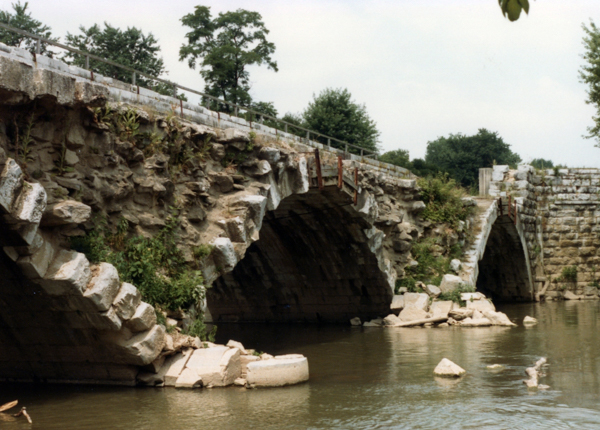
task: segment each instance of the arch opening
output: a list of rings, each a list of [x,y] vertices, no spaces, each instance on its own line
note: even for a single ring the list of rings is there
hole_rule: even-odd
[[[476,285],[477,289],[496,302],[520,302],[532,300],[530,276],[527,266],[527,260],[520,236],[512,220],[507,216],[502,216],[497,219],[492,228],[487,241],[483,257],[479,264],[479,273]]]
[[[289,196],[282,201],[277,209],[269,212],[264,217],[259,239],[248,248],[244,257],[232,271],[219,277],[207,292],[208,307],[215,322],[345,322],[354,317],[369,318],[388,313],[393,293],[386,275],[378,266],[377,257],[370,248],[366,231],[373,227],[355,210],[349,197],[335,187],[327,187],[322,190],[312,189],[306,193]]]

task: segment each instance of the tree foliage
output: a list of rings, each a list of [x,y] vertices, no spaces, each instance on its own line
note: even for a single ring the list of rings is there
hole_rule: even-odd
[[[409,152],[406,150],[400,149],[396,149],[398,150],[389,151],[383,154],[379,157],[379,161],[380,161],[396,165],[402,167],[410,169],[412,166],[410,161]]]
[[[537,169],[550,169],[554,167],[554,165],[552,161],[548,159],[548,160],[541,158],[537,158],[532,160],[529,164],[533,167]]]
[[[191,69],[199,66],[201,75],[205,82],[205,93],[244,106],[250,106],[252,101],[249,91],[250,87],[248,66],[264,64],[272,70],[277,71],[277,64],[272,58],[276,46],[266,38],[269,32],[266,28],[259,13],[240,9],[233,12],[219,13],[218,17],[212,18],[210,8],[205,6],[196,6],[194,12],[186,15],[180,21],[192,30],[186,34],[187,44],[183,44],[179,52],[180,61],[187,60]],[[226,105],[216,107],[220,110],[231,111],[230,107]]]
[[[335,89],[327,88],[314,98],[302,115],[305,127],[363,148],[369,151],[378,152],[378,139],[380,134],[374,121],[368,116],[365,105],[360,105],[352,100],[350,92],[346,89]],[[320,138],[321,143],[327,143],[326,138]],[[355,149],[349,148],[350,152],[360,152]],[[331,142],[331,146],[336,146],[336,142]]]
[[[586,63],[580,70],[580,81],[589,86],[587,91],[588,97],[586,103],[593,105],[596,109],[596,115],[593,116],[594,126],[588,128],[588,133],[587,138],[592,138],[596,140],[596,146],[600,148],[600,30],[591,19],[589,27],[583,24],[582,27],[586,35],[583,39],[585,50],[583,57]]]
[[[517,154],[511,151],[510,146],[503,141],[496,132],[490,132],[485,129],[479,129],[478,134],[471,136],[466,136],[461,134],[451,135],[447,137],[441,137],[434,141],[428,142],[426,153],[425,162],[436,165],[442,170],[449,172],[451,177],[465,187],[475,186],[478,182],[478,168],[491,167],[495,164],[506,164],[514,167],[522,160]]]
[[[73,34],[67,33],[66,39],[69,44],[81,50],[128,67],[134,68],[149,75],[158,77],[165,72],[163,60],[158,56],[160,49],[158,42],[151,33],[145,36],[141,29],[129,26],[125,32],[104,22],[104,30],[96,24],[90,28],[80,27],[81,34]],[[132,77],[131,73],[121,68],[90,59],[90,68],[100,74],[126,82],[131,82]],[[164,93],[172,94],[173,90],[163,85],[159,85],[154,81],[144,76],[137,76],[136,81],[139,85],[160,91]],[[64,57],[65,61],[80,67],[85,67],[85,56],[67,51]]]
[[[515,21],[519,19],[522,10],[524,10],[528,15],[529,11],[529,0],[498,0],[499,5],[504,16],[508,18],[511,21]]]
[[[58,38],[53,38],[51,34],[51,28],[45,25],[41,22],[35,19],[27,12],[28,2],[23,4],[19,1],[16,3],[12,3],[13,13],[4,10],[0,11],[0,22],[11,26],[34,34],[53,41],[58,41]],[[28,37],[0,28],[0,41],[6,45],[24,48],[34,53],[36,49],[36,41]],[[42,54],[52,56],[52,52],[49,49],[49,45],[45,43],[40,43],[40,51]]]

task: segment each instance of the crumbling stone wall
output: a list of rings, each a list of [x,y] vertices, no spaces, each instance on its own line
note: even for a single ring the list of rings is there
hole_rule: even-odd
[[[318,250],[342,256],[342,263],[354,267],[352,271],[329,272],[326,266],[314,271],[310,287],[321,289],[321,307],[329,307],[332,320],[345,319],[358,302],[361,314],[379,315],[391,300],[395,281],[410,257],[410,247],[418,232],[415,221],[425,205],[419,201],[416,183],[400,170],[354,157],[343,162],[343,185],[338,189],[337,177],[326,177],[324,190],[318,190],[310,170],[312,143],[294,137],[289,141],[257,124],[251,133],[235,118],[214,122],[213,114],[204,110],[172,109],[162,96],[143,92],[139,96],[126,85],[97,75],[92,82],[89,73],[41,56],[33,60],[24,50],[0,47],[0,148],[2,159],[0,198],[5,198],[4,216],[0,225],[3,250],[2,265],[11,274],[0,282],[2,326],[1,346],[26,353],[4,355],[2,359],[9,362],[0,378],[94,381],[132,383],[141,365],[157,371],[165,357],[183,346],[156,323],[153,307],[141,301],[136,286],[121,282],[111,264],[90,265],[84,255],[70,249],[70,240],[99,228],[99,219],[104,218],[110,231],[126,225],[126,237],[157,235],[170,215],[176,214],[178,244],[187,261],[200,267],[208,287],[220,278],[222,302],[246,303],[251,289],[237,288],[229,281],[250,247],[272,254],[271,243],[261,244],[261,229],[283,212],[298,215],[307,208],[336,207],[338,217],[327,227],[316,217],[309,224]],[[10,309],[31,293],[42,308],[48,302],[48,311],[35,322],[43,325],[49,336],[24,338],[31,330],[18,331],[27,326],[27,311],[17,315]],[[302,293],[304,265],[278,277],[282,291]],[[279,237],[302,237],[297,224],[278,223]],[[213,246],[210,255],[199,260],[193,250],[204,243]],[[215,127],[191,121],[201,111]],[[310,319],[328,312],[314,308],[302,311]],[[24,362],[23,372],[10,373],[17,356]],[[67,363],[78,363],[90,373],[76,373]],[[66,332],[71,337],[64,343],[50,334]],[[58,353],[59,348],[72,348],[71,359]],[[266,239],[274,229],[272,224],[263,230]],[[361,280],[365,275],[359,268],[368,270],[368,286]],[[334,159],[337,154],[323,154],[323,159]],[[180,322],[190,316],[182,309]],[[107,119],[107,106],[115,114]],[[18,218],[29,209],[29,218]],[[21,185],[10,188],[13,179]],[[79,340],[82,354],[76,354]],[[220,128],[224,123],[237,127]],[[44,349],[46,362],[39,355]],[[169,145],[177,145],[176,153]]]

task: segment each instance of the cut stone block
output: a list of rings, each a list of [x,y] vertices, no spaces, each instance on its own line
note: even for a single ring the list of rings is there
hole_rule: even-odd
[[[117,270],[112,264],[102,262],[92,269],[95,273],[88,285],[83,296],[93,302],[99,311],[107,311],[110,307],[118,292],[120,283]]]
[[[105,330],[116,331],[120,330],[122,326],[122,322],[115,312],[114,308],[110,308],[109,310],[103,312],[99,312],[85,313],[86,318],[94,328],[101,330]]]
[[[189,368],[185,368],[177,379],[175,386],[177,388],[193,388],[202,387],[203,383],[202,377],[197,373],[196,369]]]
[[[402,321],[399,317],[394,314],[390,314],[383,319],[383,325],[394,325],[402,322]]]
[[[232,243],[230,239],[228,238],[219,237],[214,240],[213,256],[216,264],[222,268],[226,272],[233,270],[238,261],[236,253]]]
[[[426,285],[424,289],[428,296],[435,298],[439,296],[441,293],[441,292],[440,288],[434,285]]]
[[[156,315],[155,311],[153,307],[147,303],[142,302],[137,308],[134,314],[126,323],[127,327],[133,332],[138,332],[142,331],[147,330],[156,324]]]
[[[465,318],[460,322],[460,326],[469,327],[485,327],[490,326],[493,324],[492,323],[489,319],[485,318],[474,319],[470,318]]]
[[[427,312],[429,305],[429,296],[424,293],[404,293],[404,308],[413,307]]]
[[[500,326],[516,326],[507,316],[507,315],[501,312],[496,312],[488,310],[483,310],[483,316],[489,320],[493,325]]]
[[[246,206],[249,210],[249,216],[253,221],[256,226],[257,230],[260,230],[266,209],[267,199],[266,197],[257,195],[248,195],[241,198],[235,202],[233,202],[232,206]]]
[[[247,355],[247,352],[242,343],[233,340],[229,340],[227,344],[225,345],[231,348],[235,348],[239,349],[241,354],[243,355]]]
[[[433,318],[440,317],[448,317],[449,312],[455,307],[455,303],[451,301],[433,301],[430,306],[430,311]]]
[[[495,311],[496,310],[494,304],[488,300],[486,299],[482,299],[484,300],[480,300],[468,301],[466,303],[466,308],[469,310],[473,310],[473,311],[477,310],[482,313],[487,310],[491,311]]]
[[[131,284],[123,282],[113,302],[114,307],[118,316],[123,320],[129,320],[135,313],[141,302],[141,294],[137,288]]]
[[[52,226],[74,224],[80,224],[86,222],[89,218],[91,214],[91,207],[80,202],[72,200],[65,200],[48,207],[43,214],[42,225],[47,226]]]
[[[152,363],[158,356],[162,350],[165,344],[166,331],[161,325],[155,325],[152,329],[138,334],[128,339],[121,339],[117,341],[115,345],[127,356],[127,363],[142,366]]]
[[[194,351],[185,368],[196,370],[198,376],[202,378],[204,386],[227,386],[233,384],[234,380],[241,376],[240,352],[238,348],[230,348],[223,346],[217,346],[217,347],[205,349],[198,349]]]
[[[46,206],[47,195],[43,186],[38,183],[31,184],[25,181],[20,193],[13,204],[11,214],[17,223],[39,224]]]
[[[0,212],[9,213],[11,212],[13,201],[23,185],[23,175],[20,167],[15,160],[9,158],[5,164],[0,176]]]
[[[400,312],[399,317],[403,322],[408,322],[428,318],[429,314],[425,311],[417,308],[413,306],[406,307]]]
[[[74,294],[81,295],[85,289],[91,277],[90,265],[84,254],[69,250],[61,250],[56,256],[49,266],[44,278],[38,281],[47,293],[51,295],[55,295]]]
[[[194,350],[192,349],[188,349],[180,353],[168,358],[162,368],[165,368],[164,379],[164,385],[170,387],[174,387],[178,378],[182,372],[186,365]]]
[[[257,387],[274,387],[287,385],[291,385],[303,382],[309,380],[309,370],[307,358],[294,354],[289,356],[282,356],[268,360],[255,361],[248,364],[247,376],[246,378],[248,386]]]
[[[450,274],[447,274],[443,276],[440,286],[441,293],[448,293],[453,292],[457,288],[465,282],[458,276]]]
[[[252,362],[259,361],[261,358],[257,356],[253,355],[242,355],[241,357],[240,355],[241,373],[242,377],[245,378],[247,374],[247,368],[248,364]]]
[[[33,280],[43,278],[47,271],[55,255],[55,249],[49,241],[42,240],[42,245],[36,252],[31,255],[20,257],[17,261],[17,263],[21,269],[24,275]]]

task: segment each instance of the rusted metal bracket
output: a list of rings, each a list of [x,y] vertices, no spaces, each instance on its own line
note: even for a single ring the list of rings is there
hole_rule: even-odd
[[[343,168],[342,157],[340,156],[338,156],[338,188],[341,189],[342,189],[343,183]]]
[[[354,174],[354,183],[355,187],[354,194],[354,204],[356,207],[358,200],[358,168],[355,167]]]
[[[320,157],[319,150],[317,147],[314,151],[315,163],[316,164],[317,180],[319,190],[322,190],[324,186],[323,185],[323,180],[321,168],[321,162]]]

